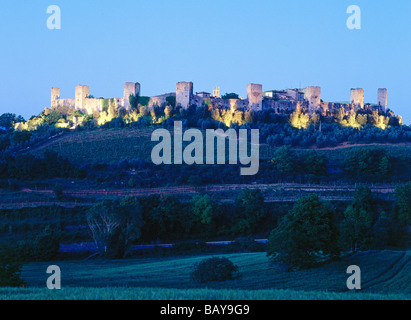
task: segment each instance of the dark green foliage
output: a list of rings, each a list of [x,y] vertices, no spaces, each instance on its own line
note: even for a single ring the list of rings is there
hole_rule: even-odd
[[[140,238],[141,232],[141,228],[143,224],[141,208],[136,198],[132,197],[126,197],[120,201],[114,200],[105,200],[91,207],[87,213],[87,221],[93,239],[96,244],[100,254],[106,257],[116,259],[125,257],[135,241]]]
[[[142,96],[140,96],[139,99],[139,105],[147,107],[149,103],[150,99],[150,97]]]
[[[20,259],[16,254],[15,248],[8,246],[3,245],[0,249],[0,287],[20,287],[25,285],[24,281],[21,277],[21,273],[22,265]]]
[[[15,114],[9,113],[5,113],[0,116],[0,127],[2,127],[8,130],[8,129],[13,128],[14,124],[18,122],[24,122],[24,118],[22,116],[18,116]]]
[[[45,124],[48,126],[52,126],[56,124],[62,117],[60,113],[56,110],[51,110],[49,114],[45,117]]]
[[[378,148],[373,148],[368,147],[348,151],[346,157],[344,166],[344,170],[352,176],[356,178],[375,178],[388,176],[391,172],[391,160],[384,149]]]
[[[339,253],[338,242],[338,231],[335,222],[335,215],[333,211],[320,202],[317,195],[314,194],[307,197],[302,198],[295,204],[293,208],[282,220],[277,228],[273,230],[270,236],[268,246],[268,256],[277,262],[283,263],[290,268],[310,268],[315,266],[320,262],[336,257]]]
[[[227,93],[220,98],[224,99],[239,99],[239,95],[235,93]]]
[[[380,217],[372,228],[373,244],[374,247],[383,249],[384,248],[388,245],[392,243],[392,234],[391,234],[393,227],[392,221],[387,217]]]
[[[14,131],[11,137],[11,142],[14,144],[20,144],[24,142],[29,141],[32,135],[33,134],[27,131]]]
[[[142,198],[140,202],[143,210],[143,217],[145,224],[142,234],[142,239],[155,239],[168,240],[183,239],[189,232],[192,227],[193,219],[191,214],[180,202],[175,196],[162,195],[160,196],[153,196]]]
[[[399,186],[395,189],[396,205],[397,212],[396,216],[396,220],[401,224],[399,225],[406,225],[411,223],[411,182]]]
[[[51,229],[50,227],[46,227],[43,232],[36,237],[32,246],[32,254],[35,259],[39,261],[49,261],[53,260],[56,256],[59,250],[60,246],[59,237],[56,231]]]
[[[174,108],[176,105],[176,97],[174,96],[170,96],[166,97],[166,100],[167,104]]]
[[[51,226],[47,226],[39,233],[33,233],[29,235],[29,239],[19,242],[16,251],[21,260],[28,261],[50,261],[54,259],[57,255],[59,251],[60,245],[60,240],[58,232],[50,227]]]
[[[194,265],[194,269],[191,275],[191,279],[195,282],[200,283],[204,283],[216,281],[224,281],[236,279],[240,276],[238,268],[233,262],[226,258],[213,257],[213,258],[206,259]]]
[[[129,102],[132,109],[136,109],[138,107],[139,99],[141,97],[134,95],[130,95],[129,98]]]
[[[237,221],[233,228],[233,234],[249,235],[255,233],[259,227],[262,220],[265,216],[266,212],[264,202],[264,198],[260,189],[253,190],[246,188],[244,188],[241,193],[236,199],[235,204],[237,211]]]
[[[295,161],[296,161],[297,157],[295,151],[289,146],[285,146],[276,150],[274,157],[272,161],[273,164],[276,169],[277,170],[283,173],[289,173],[295,171],[297,165]]]
[[[374,206],[373,205],[374,200],[370,190],[368,187],[359,187],[357,190],[352,204],[348,206],[344,213],[345,220],[342,225],[342,233],[347,249],[354,251],[361,249],[369,249],[372,244],[372,228],[374,224],[373,211]]]
[[[5,149],[11,145],[9,144],[11,144],[9,135],[3,134],[4,135],[0,135],[0,151],[4,150]]]
[[[205,194],[206,195],[197,195],[193,197],[191,204],[193,214],[196,218],[201,224],[207,225],[211,223],[213,218],[216,205],[215,201],[209,195]]]
[[[0,156],[0,178],[4,178],[22,180],[30,180],[38,178],[65,177],[76,177],[85,176],[83,170],[76,168],[66,159],[61,157],[54,151],[46,150],[42,158],[38,158],[29,153],[16,156],[15,158],[10,156],[4,156],[2,160]]]
[[[303,161],[304,165],[304,172],[318,176],[324,176],[327,172],[327,161],[324,155],[317,153],[319,152],[312,151],[308,153],[308,154],[304,159]]]

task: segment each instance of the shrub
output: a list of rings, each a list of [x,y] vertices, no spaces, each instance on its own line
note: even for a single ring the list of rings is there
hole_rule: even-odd
[[[240,274],[239,275],[238,267],[233,262],[226,258],[213,257],[204,260],[194,265],[194,270],[191,275],[191,277],[194,282],[203,283],[215,281],[223,281],[232,280],[238,278]]]
[[[25,283],[21,277],[21,271],[22,265],[15,253],[17,251],[10,247],[4,246],[0,250],[0,287],[19,287],[24,285]]]
[[[29,246],[32,259],[39,261],[49,261],[55,258],[60,248],[60,241],[56,231],[52,230],[48,225],[43,231],[43,232],[39,234]]]

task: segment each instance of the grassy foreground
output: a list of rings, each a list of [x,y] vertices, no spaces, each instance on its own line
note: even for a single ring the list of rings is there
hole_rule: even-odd
[[[101,260],[44,262],[31,263],[24,266],[22,276],[27,283],[26,288],[0,288],[0,299],[24,299],[35,300],[54,299],[127,300],[131,299],[144,300],[255,300],[279,300],[354,299],[367,300],[380,299],[411,300],[411,251],[397,251],[385,250],[362,253],[333,262],[314,269],[292,272],[281,271],[270,263],[265,253],[247,253],[146,258],[119,260]],[[238,265],[241,275],[240,279],[224,282],[215,282],[204,284],[193,283],[189,278],[194,264],[210,256],[225,256]],[[346,270],[349,265],[357,265],[361,268],[362,290],[357,292],[348,292],[346,286],[347,276]],[[60,266],[62,290],[47,290],[46,281],[49,276],[46,272],[47,267],[52,264]]]
[[[315,292],[311,292],[287,290],[259,290],[253,291],[249,290],[203,289],[190,289],[186,290],[178,289],[146,288],[118,288],[111,287],[107,288],[63,288],[60,290],[49,290],[45,288],[0,288],[0,300],[409,300],[409,296],[401,294],[390,294],[386,295],[380,294],[358,293],[349,292],[345,293]]]

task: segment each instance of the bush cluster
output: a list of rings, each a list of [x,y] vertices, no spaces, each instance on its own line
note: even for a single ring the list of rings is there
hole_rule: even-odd
[[[233,262],[226,258],[213,257],[204,260],[194,265],[194,269],[191,275],[192,281],[200,283],[204,283],[216,281],[224,281],[236,279],[240,276],[238,267]]]

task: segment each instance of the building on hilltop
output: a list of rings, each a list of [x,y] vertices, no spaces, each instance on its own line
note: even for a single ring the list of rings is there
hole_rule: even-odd
[[[351,89],[351,93],[350,102],[345,103],[331,102],[324,102],[321,98],[321,88],[317,86],[311,86],[301,89],[301,88],[278,90],[263,91],[263,86],[260,84],[248,84],[246,88],[247,94],[247,99],[222,99],[220,96],[220,88],[215,87],[212,94],[207,92],[198,92],[194,94],[194,87],[193,82],[178,82],[176,85],[176,92],[163,94],[149,98],[148,107],[163,106],[168,103],[167,98],[175,96],[176,106],[186,109],[193,105],[199,106],[206,105],[218,106],[230,109],[234,111],[238,109],[259,111],[271,109],[280,114],[290,114],[299,109],[306,111],[310,114],[319,113],[325,116],[329,116],[342,107],[347,114],[353,110],[376,110],[387,113],[387,89],[383,88],[378,89],[378,101],[376,105],[368,104],[364,103],[364,89]],[[123,97],[107,99],[90,97],[89,87],[85,85],[79,85],[75,87],[75,99],[61,99],[60,94],[60,88],[51,88],[51,107],[54,108],[61,106],[70,107],[86,114],[91,114],[96,111],[100,112],[111,106],[115,108],[123,108],[130,111],[132,97],[137,98],[140,96],[141,86],[139,83],[129,82],[124,83]]]
[[[135,83],[127,82],[124,86],[124,92],[123,97],[119,98],[103,99],[105,98],[94,98],[90,96],[89,91],[89,86],[83,85],[79,85],[75,87],[75,99],[60,99],[60,88],[52,88],[51,93],[51,107],[54,108],[58,106],[66,106],[71,107],[82,112],[86,114],[91,114],[96,111],[101,112],[105,107],[112,106],[116,108],[122,107],[128,110],[131,108],[130,101],[130,97],[132,96],[136,97],[140,95],[140,83]]]

